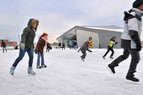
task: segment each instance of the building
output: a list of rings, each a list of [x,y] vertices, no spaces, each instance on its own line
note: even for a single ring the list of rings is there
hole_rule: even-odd
[[[92,48],[107,48],[108,45],[112,36],[116,36],[116,41],[119,42],[121,41],[121,35],[123,31],[123,28],[122,28],[118,26],[110,25],[112,26],[76,26],[72,28],[57,38],[58,42],[61,43],[66,43],[64,44],[68,47],[74,47],[76,44],[79,48],[86,40],[90,40],[92,44],[91,45]],[[120,48],[120,43],[116,45],[115,44],[115,48]]]
[[[6,46],[11,46],[16,47],[17,46],[17,42],[12,41],[8,41],[6,38],[5,40],[3,40],[6,44]],[[1,47],[2,40],[0,40],[0,45]]]

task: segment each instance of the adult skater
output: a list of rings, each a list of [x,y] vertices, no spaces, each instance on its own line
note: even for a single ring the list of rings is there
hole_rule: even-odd
[[[134,0],[133,7],[129,12],[125,12],[124,22],[125,21],[124,31],[121,37],[121,47],[124,48],[123,55],[120,56],[111,63],[108,66],[110,71],[111,70],[114,74],[115,72],[115,67],[119,65],[119,63],[123,61],[128,58],[129,54],[131,54],[131,61],[130,66],[128,72],[126,76],[126,79],[129,80],[136,82],[140,81],[138,80],[140,79],[136,78],[134,74],[136,71],[137,64],[138,64],[140,59],[140,55],[139,52],[140,52],[142,48],[141,45],[140,36],[142,29],[142,21],[141,17],[143,14],[143,0],[136,0],[135,2]]]
[[[14,73],[15,69],[18,64],[23,58],[26,52],[28,53],[29,57],[28,73],[29,74],[33,74],[31,75],[37,74],[33,71],[32,67],[33,61],[33,53],[34,43],[35,33],[37,29],[39,21],[35,19],[30,19],[28,23],[26,28],[24,28],[23,33],[21,36],[20,50],[18,58],[17,58],[10,69],[10,74],[13,75],[14,75]]]
[[[44,62],[44,47],[46,47],[45,49],[47,50],[47,38],[48,34],[47,33],[43,33],[40,37],[36,46],[35,51],[38,56],[37,59],[37,69],[43,68],[47,67]],[[40,56],[41,58],[41,66],[40,63]]]
[[[86,51],[92,52],[93,51],[89,50],[89,41],[88,41],[84,42],[84,43],[80,48],[78,51],[79,52],[80,50],[83,54],[81,57],[82,60],[84,61],[85,58],[87,54],[86,55]]]
[[[103,58],[105,59],[106,56],[109,52],[110,50],[112,52],[110,56],[110,58],[113,58],[114,52],[113,48],[114,46],[115,45],[119,43],[114,41],[116,40],[116,38],[114,35],[110,40],[110,43],[108,45],[107,51],[104,55]]]
[[[5,50],[7,53],[6,44],[3,40],[2,40],[1,46],[3,50],[3,54]]]

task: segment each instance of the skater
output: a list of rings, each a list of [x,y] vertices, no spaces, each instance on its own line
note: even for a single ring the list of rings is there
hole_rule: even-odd
[[[28,53],[29,57],[28,73],[29,74],[35,75],[36,73],[34,72],[32,67],[33,63],[33,53],[34,43],[35,33],[37,29],[39,21],[35,19],[30,19],[28,23],[26,28],[24,28],[23,33],[21,36],[20,49],[19,55],[17,59],[15,61],[10,69],[10,74],[13,75],[14,75],[15,68],[16,68],[18,64],[23,58],[26,52]]]
[[[4,41],[2,40],[1,46],[3,50],[3,54],[4,52],[5,50],[7,53],[6,45]]]
[[[121,62],[128,58],[129,54],[131,54],[131,61],[129,69],[126,76],[126,79],[129,80],[136,82],[139,82],[139,79],[135,77],[134,73],[136,72],[136,68],[138,63],[139,63],[140,57],[139,51],[140,52],[142,48],[141,45],[140,36],[142,29],[142,21],[141,17],[143,14],[143,0],[136,0],[135,2],[134,0],[133,7],[129,12],[125,12],[124,22],[125,21],[124,31],[121,37],[121,47],[124,48],[123,55],[120,56],[111,63],[108,66],[110,71],[111,69],[112,73],[115,73],[115,66],[116,68],[119,64]]]
[[[113,58],[114,52],[113,48],[114,46],[115,45],[119,43],[114,41],[116,40],[116,38],[114,35],[110,40],[110,43],[108,45],[107,51],[104,55],[103,58],[105,59],[106,56],[109,52],[110,50],[112,52],[110,56],[110,58]]]
[[[45,49],[47,50],[47,38],[48,34],[47,33],[43,33],[40,37],[37,44],[35,49],[35,53],[38,55],[37,60],[37,69],[44,68],[48,67],[44,64],[44,47],[46,47]],[[41,66],[40,63],[40,56],[41,58]]]
[[[50,43],[47,42],[47,48],[46,52],[49,52],[52,48],[50,44]]]
[[[65,43],[62,43],[62,50],[65,49]]]
[[[80,50],[83,54],[81,57],[81,59],[83,62],[87,54],[86,53],[87,49],[90,53],[91,52],[93,51],[89,50],[89,41],[88,41],[84,42],[84,43],[80,48],[78,51],[79,52]]]

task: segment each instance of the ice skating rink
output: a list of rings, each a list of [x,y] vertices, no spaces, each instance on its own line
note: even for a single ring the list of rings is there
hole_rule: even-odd
[[[80,58],[81,52],[77,54],[77,50],[72,50],[68,49],[64,50],[58,49],[54,49],[49,52],[45,54],[45,63],[47,67],[48,68],[36,69],[36,65],[37,55],[34,54],[34,60],[33,67],[35,72],[36,70],[36,76],[32,76],[27,74],[28,59],[28,55],[26,53],[26,55],[23,59],[18,65],[15,71],[15,75],[13,76],[9,75],[9,70],[11,66],[15,60],[18,56],[19,52],[18,50],[10,50],[9,49],[7,53],[2,53],[1,49],[0,52],[0,95],[142,95],[143,93],[143,51],[141,51],[141,59],[137,69],[136,77],[140,79],[140,83],[136,83],[126,80],[125,77],[128,70],[131,57],[129,57],[126,61],[122,62],[118,68],[116,68],[116,74],[112,74],[108,71],[106,67],[113,59],[109,58],[110,53],[109,53],[104,60],[102,57],[106,51],[106,49],[93,49],[91,53],[87,51],[87,56],[85,62],[81,61]],[[121,49],[115,49],[114,59],[120,55],[121,55],[123,50]]]

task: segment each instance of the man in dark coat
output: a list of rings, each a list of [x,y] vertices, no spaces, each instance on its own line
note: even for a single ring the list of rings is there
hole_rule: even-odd
[[[14,75],[14,71],[17,65],[23,58],[26,52],[28,53],[29,57],[28,73],[29,74],[33,74],[31,75],[37,74],[33,71],[32,67],[33,63],[33,53],[34,43],[35,33],[37,29],[39,21],[35,19],[30,19],[28,23],[26,28],[24,28],[23,33],[21,36],[20,51],[19,56],[15,61],[10,69],[10,74],[13,75]]]
[[[78,51],[79,52],[80,50],[83,54],[81,57],[82,60],[84,61],[85,58],[87,54],[86,55],[86,51],[92,52],[93,51],[89,50],[89,41],[88,41],[84,42],[84,43],[80,48]]]
[[[132,57],[130,65],[128,72],[126,76],[126,79],[129,80],[136,82],[140,81],[138,80],[140,79],[136,78],[134,74],[136,71],[137,64],[138,64],[140,59],[140,55],[139,53],[141,50],[142,49],[141,44],[140,36],[142,29],[142,20],[141,18],[143,14],[143,0],[137,0],[133,3],[133,7],[129,12],[125,12],[124,22],[125,21],[124,31],[121,37],[121,47],[124,48],[123,55],[120,56],[111,63],[108,66],[110,71],[111,69],[112,73],[115,73],[115,66],[116,68],[119,64],[121,62],[128,58],[129,54],[131,54],[131,59]]]
[[[4,52],[5,50],[7,53],[6,45],[4,41],[2,40],[1,46],[3,49],[3,54]]]

